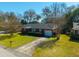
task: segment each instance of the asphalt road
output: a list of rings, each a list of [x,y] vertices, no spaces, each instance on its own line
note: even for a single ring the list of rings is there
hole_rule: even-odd
[[[1,47],[0,48],[0,57],[17,57],[15,55],[5,49]]]

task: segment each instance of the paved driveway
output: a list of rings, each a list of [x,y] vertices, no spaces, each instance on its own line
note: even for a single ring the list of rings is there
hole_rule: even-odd
[[[34,51],[35,47],[36,46],[40,43],[46,40],[48,38],[40,38],[30,43],[20,47],[16,49],[15,50],[21,53],[28,55],[29,56],[27,57],[32,56],[32,52]]]

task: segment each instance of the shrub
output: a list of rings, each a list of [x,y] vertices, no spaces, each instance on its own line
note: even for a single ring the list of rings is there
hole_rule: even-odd
[[[75,33],[71,32],[70,34],[70,38],[72,39],[69,40],[79,40],[79,35]]]

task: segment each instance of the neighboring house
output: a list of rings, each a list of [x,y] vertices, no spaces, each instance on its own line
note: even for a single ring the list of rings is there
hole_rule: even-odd
[[[71,36],[70,34],[71,39],[70,40],[79,42],[79,23],[77,22],[73,22],[73,27],[71,31]]]
[[[72,30],[75,34],[79,34],[79,23],[77,22],[73,22],[73,26]]]
[[[28,24],[24,25],[22,29],[22,33],[27,33],[25,34],[30,33],[34,33],[43,35],[47,37],[49,37],[53,36],[53,35],[58,33],[59,31],[58,26],[54,24],[46,23],[48,24]]]

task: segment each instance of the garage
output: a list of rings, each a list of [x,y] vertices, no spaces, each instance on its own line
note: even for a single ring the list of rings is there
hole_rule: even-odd
[[[53,36],[52,35],[52,31],[50,30],[44,30],[44,36],[49,37]]]

